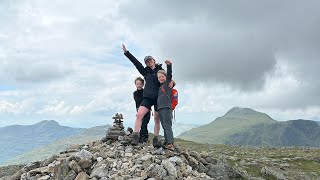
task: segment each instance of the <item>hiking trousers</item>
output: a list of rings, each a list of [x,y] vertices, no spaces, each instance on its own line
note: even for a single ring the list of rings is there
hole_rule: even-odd
[[[158,112],[160,119],[161,124],[164,130],[164,132],[165,142],[169,144],[173,144],[174,142],[174,138],[172,128],[172,110],[169,108],[161,108],[163,109],[159,109]]]
[[[140,131],[140,137],[142,137],[146,139],[148,139],[149,135],[148,137],[148,124],[150,120],[150,111],[143,117]]]

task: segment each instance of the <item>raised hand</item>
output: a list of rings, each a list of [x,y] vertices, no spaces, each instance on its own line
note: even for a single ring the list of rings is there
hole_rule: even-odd
[[[122,48],[124,53],[128,52],[127,51],[127,50],[124,44],[122,44]]]
[[[172,64],[170,60],[165,60],[165,63],[168,65]]]

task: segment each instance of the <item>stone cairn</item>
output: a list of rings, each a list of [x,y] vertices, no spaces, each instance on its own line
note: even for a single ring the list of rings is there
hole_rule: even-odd
[[[122,144],[127,145],[131,143],[132,139],[132,129],[130,128],[127,129],[127,133],[124,129],[123,120],[123,115],[120,113],[116,113],[114,117],[111,119],[114,119],[113,126],[108,129],[106,135],[106,137],[102,139],[102,141],[107,143],[108,144],[118,141]]]

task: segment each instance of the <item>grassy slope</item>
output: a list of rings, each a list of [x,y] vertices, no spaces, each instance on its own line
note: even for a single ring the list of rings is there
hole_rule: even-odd
[[[266,176],[261,173],[261,168],[265,166],[273,167],[283,172],[288,179],[306,179],[317,180],[320,176],[320,163],[313,160],[320,157],[320,148],[309,148],[289,147],[291,148],[275,147],[258,147],[240,146],[236,146],[213,144],[207,144],[197,143],[180,139],[176,139],[175,143],[186,149],[194,150],[200,152],[209,152],[212,157],[225,161],[231,166],[235,166],[244,170],[252,177],[261,177],[265,179],[275,179],[275,177]],[[287,164],[287,167],[281,169],[282,164]],[[242,165],[243,162],[248,164]],[[250,162],[252,163],[250,166]]]
[[[214,121],[206,125],[202,126],[198,128],[195,128],[182,134],[177,137],[184,139],[198,142],[214,144],[223,144],[229,135],[242,132],[247,130],[249,126],[255,125],[261,123],[266,123],[268,124],[276,122],[266,114],[255,112],[250,112],[250,114],[232,113],[232,112],[218,118]]]

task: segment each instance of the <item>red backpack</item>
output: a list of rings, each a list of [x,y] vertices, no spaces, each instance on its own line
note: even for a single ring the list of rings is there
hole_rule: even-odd
[[[178,101],[178,92],[177,90],[172,88],[171,104],[172,110],[175,110],[176,105],[177,107]],[[166,92],[162,84],[161,88],[162,92],[164,92],[168,97],[169,99],[169,97]]]
[[[172,110],[175,110],[175,108],[178,104],[178,91],[176,89],[172,89],[172,97],[171,98]]]

